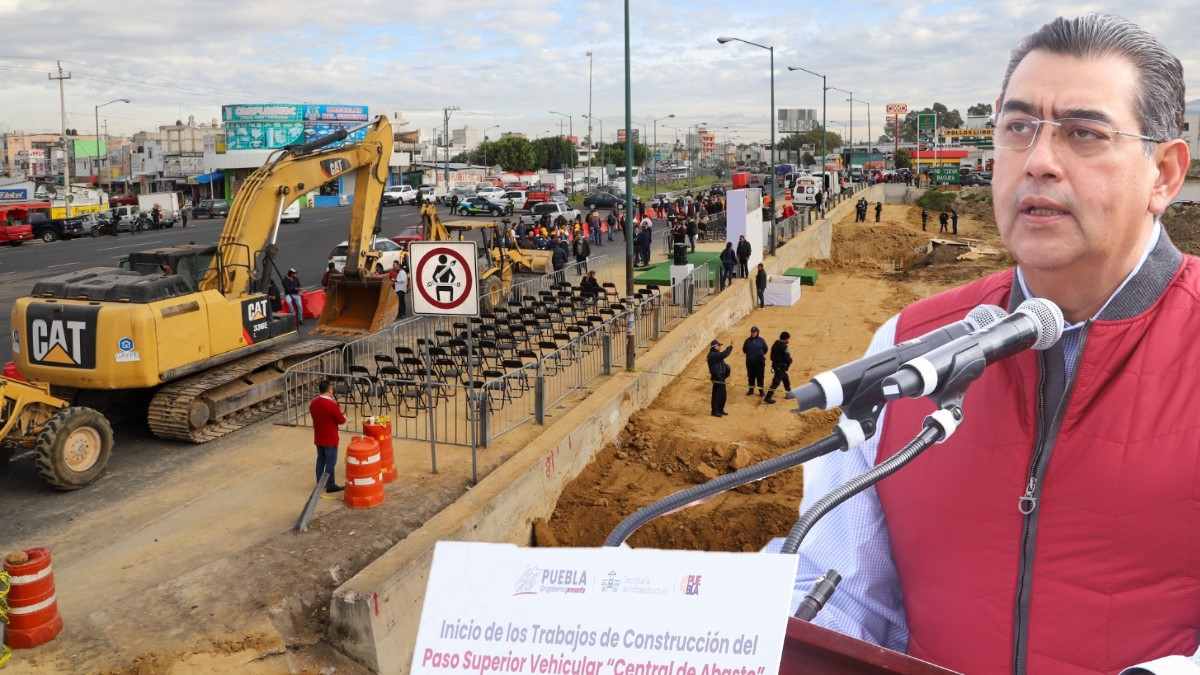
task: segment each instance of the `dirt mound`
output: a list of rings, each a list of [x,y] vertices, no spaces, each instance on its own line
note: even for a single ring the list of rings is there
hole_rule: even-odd
[[[764,436],[750,433],[751,429],[732,430],[735,441],[679,431],[679,425],[666,424],[659,413],[644,410],[633,417],[616,443],[606,446],[563,493],[549,526],[549,535],[538,533],[539,543],[566,546],[599,546],[622,519],[655,499],[792,450],[828,430],[836,421],[836,413],[820,412],[802,416],[789,430],[789,436],[774,448],[763,444]],[[799,468],[738,488],[736,501],[730,502],[731,495],[724,495],[680,513],[659,519],[636,532],[629,542],[636,547],[739,551],[759,550],[772,537],[786,532],[794,519],[803,487]]]
[[[967,187],[961,189],[958,193],[953,207],[959,212],[960,216],[968,215],[994,228],[995,226],[991,187]]]
[[[1167,209],[1162,216],[1162,221],[1175,245],[1183,252],[1194,255],[1200,255],[1200,204],[1194,203],[1176,203]]]
[[[928,241],[928,237],[901,225],[889,222],[882,222],[878,224],[868,224],[846,225],[834,229],[833,238],[833,263],[841,265],[858,265],[863,264],[888,268],[905,266],[904,263],[918,255]]]

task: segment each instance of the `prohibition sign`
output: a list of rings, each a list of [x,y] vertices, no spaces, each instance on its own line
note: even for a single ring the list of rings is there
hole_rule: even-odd
[[[466,259],[458,251],[448,247],[439,247],[428,250],[418,263],[415,276],[417,292],[433,307],[446,311],[451,311],[463,304],[471,295],[473,284],[472,271]],[[427,289],[426,267],[432,261],[437,261],[442,255],[457,262],[457,269],[462,278],[462,286],[459,293],[449,301],[443,302],[430,295]]]

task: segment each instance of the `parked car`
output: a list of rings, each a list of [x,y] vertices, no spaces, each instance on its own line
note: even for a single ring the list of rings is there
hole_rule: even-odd
[[[228,216],[229,207],[226,201],[222,199],[206,199],[198,202],[192,209],[192,217],[196,219],[203,218],[211,219],[217,217],[223,218]]]
[[[512,207],[508,205],[503,205],[486,197],[480,196],[475,196],[462,201],[456,208],[455,213],[462,216],[479,215],[489,215],[498,216],[507,215],[512,213]]]
[[[297,223],[301,221],[301,211],[299,201],[297,200],[292,202],[289,206],[284,209],[281,215],[280,222]]]
[[[114,220],[117,232],[134,232],[145,229],[147,219],[141,212],[137,205],[121,205],[110,211],[110,218]]]
[[[991,186],[991,180],[980,175],[972,173],[965,175],[960,178],[960,185],[965,186]]]
[[[449,205],[453,197],[457,196],[460,203],[465,200],[476,196],[475,190],[471,188],[456,187],[449,193],[442,196],[441,200],[443,204]]]
[[[524,190],[509,190],[504,193],[501,199],[508,204],[515,210],[518,210],[526,208],[527,194]]]
[[[425,239],[423,226],[420,222],[401,225],[399,231],[389,237],[391,241],[407,249],[408,244],[414,241],[421,241]]]
[[[624,198],[605,191],[598,191],[590,194],[583,201],[584,206],[590,208],[613,208],[619,203],[623,202]]]
[[[482,196],[495,199],[499,199],[504,196],[505,190],[499,187],[491,185],[479,187],[476,192],[476,196]]]
[[[380,252],[379,264],[386,270],[390,269],[394,261],[402,262],[406,253],[406,249],[392,240],[384,238],[376,238],[373,243],[372,249]],[[335,270],[341,273],[345,266],[348,249],[348,241],[343,241],[333,249],[329,255],[328,262],[333,263]]]
[[[48,243],[63,239],[70,239],[88,234],[80,217],[74,217],[69,219],[51,220],[45,213],[32,213],[29,218],[32,231],[34,237]]]
[[[549,215],[552,223],[561,215],[569,222],[573,221],[579,213],[579,211],[570,207],[567,203],[552,200],[535,204],[528,215],[521,215],[521,222],[529,225],[533,225],[540,221],[543,215]]]
[[[417,190],[410,185],[397,185],[388,187],[383,194],[381,200],[383,205],[392,205],[415,204],[417,199]]]
[[[7,224],[0,221],[0,245],[19,246],[25,241],[33,239],[33,230],[32,226],[26,223],[17,223]]]

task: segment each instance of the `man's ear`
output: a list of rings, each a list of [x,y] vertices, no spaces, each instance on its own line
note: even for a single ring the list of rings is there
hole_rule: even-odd
[[[1183,139],[1174,139],[1160,144],[1155,150],[1156,175],[1147,209],[1156,216],[1160,216],[1180,191],[1190,165],[1190,150],[1188,145]]]

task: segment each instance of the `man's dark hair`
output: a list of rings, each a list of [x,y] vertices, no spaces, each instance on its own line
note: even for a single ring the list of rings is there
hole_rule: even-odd
[[[1162,140],[1177,138],[1181,135],[1184,123],[1185,89],[1182,63],[1151,34],[1133,22],[1115,15],[1093,13],[1075,18],[1057,18],[1024,39],[1013,52],[1004,76],[1001,97],[1003,103],[1011,76],[1022,60],[1032,51],[1040,49],[1055,54],[1082,57],[1114,55],[1125,57],[1133,64],[1139,75],[1139,89],[1134,100],[1134,109],[1139,119],[1140,133],[1151,138]],[[1145,145],[1148,152],[1154,148],[1148,141]]]
[[[318,392],[322,394],[329,393],[333,392],[334,385],[333,381],[329,379],[324,379],[319,382],[318,387]]]

